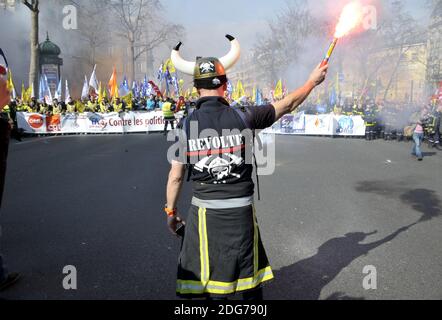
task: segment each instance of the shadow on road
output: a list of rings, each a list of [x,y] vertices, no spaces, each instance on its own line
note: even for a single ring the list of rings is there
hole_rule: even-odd
[[[406,183],[398,181],[364,181],[357,184],[356,188],[358,192],[377,194],[392,199],[396,199],[410,206],[422,215],[416,222],[400,228],[391,234],[380,240],[365,244],[361,243],[369,237],[377,233],[377,231],[369,233],[359,232],[349,233],[341,237],[331,239],[319,247],[316,255],[279,270],[275,272],[275,282],[267,289],[266,298],[277,299],[316,300],[320,298],[321,292],[340,272],[358,258],[366,255],[371,251],[393,240],[399,235],[420,223],[431,220],[442,215],[442,203],[435,191],[426,189],[406,189]],[[330,300],[363,300],[363,297],[351,297],[341,292],[336,292],[325,299]]]
[[[322,289],[330,283],[345,268],[358,258],[366,255],[372,250],[392,240],[416,224],[416,223],[401,228],[380,240],[365,244],[361,243],[369,237],[377,233],[377,231],[369,233],[359,232],[349,233],[341,237],[332,239],[320,246],[316,255],[279,270],[275,272],[275,280],[271,286],[267,289],[266,296],[271,299],[274,295],[276,299],[301,300],[319,300]],[[337,292],[325,299],[329,300],[363,300],[363,297],[350,297],[341,292]]]
[[[414,210],[422,214],[420,219],[416,222],[425,222],[437,217],[440,217],[442,213],[442,203],[437,194],[434,190],[426,189],[411,189],[406,187],[408,183],[399,181],[382,181],[379,180],[375,181],[364,181],[357,184],[356,189],[358,192],[367,193],[371,193],[383,196],[389,199],[396,199],[410,206]]]

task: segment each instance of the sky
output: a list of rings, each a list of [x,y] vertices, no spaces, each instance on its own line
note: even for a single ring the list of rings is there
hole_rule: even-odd
[[[184,26],[186,30],[186,38],[184,42],[186,52],[191,56],[196,55],[222,55],[228,48],[228,42],[222,42],[225,34],[229,33],[237,37],[246,51],[250,50],[255,42],[257,35],[265,33],[268,19],[274,19],[292,0],[224,0],[220,1],[210,0],[163,0],[169,19]],[[322,15],[327,14],[338,15],[341,7],[349,0],[308,0],[309,6],[315,14]],[[419,19],[424,19],[426,12],[422,0],[402,0],[409,12]],[[371,0],[383,4],[387,0]]]

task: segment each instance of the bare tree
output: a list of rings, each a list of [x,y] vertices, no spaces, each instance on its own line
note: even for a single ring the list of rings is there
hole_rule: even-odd
[[[116,16],[119,28],[123,32],[116,32],[116,34],[124,39],[128,41],[129,81],[135,80],[135,63],[144,53],[152,51],[155,48],[164,43],[169,39],[174,37],[182,32],[183,28],[180,26],[168,23],[164,19],[161,15],[163,9],[159,0],[110,0],[112,12]]]
[[[422,33],[414,19],[408,13],[404,12],[404,4],[400,1],[393,1],[392,6],[392,12],[394,12],[390,21],[384,28],[383,37],[384,35],[384,43],[389,43],[393,48],[397,48],[397,54],[393,61],[394,67],[384,93],[384,100],[386,100],[390,89],[397,75],[398,70],[405,55],[410,48],[409,45],[415,41],[417,36]]]
[[[110,7],[110,2],[107,0],[96,0],[92,1],[86,0],[71,0],[70,2],[78,8],[82,12],[79,16],[79,23],[82,27],[78,30],[81,39],[86,42],[87,46],[86,45],[87,50],[83,50],[85,54],[84,59],[89,67],[93,67],[97,62],[97,51],[103,48],[110,40],[109,31],[109,22],[108,15]]]
[[[29,86],[33,85],[35,93],[39,87],[38,83],[39,67],[39,0],[22,0],[22,2],[31,12],[31,32],[30,37],[31,55],[29,77]]]
[[[302,43],[306,38],[314,35],[319,32],[318,25],[312,16],[304,0],[297,0],[287,4],[287,8],[278,15],[274,21],[269,21],[268,26],[269,32],[267,36],[259,36],[253,54],[256,65],[263,71],[263,76],[272,83],[276,82],[278,77],[286,66],[297,60],[303,47]]]

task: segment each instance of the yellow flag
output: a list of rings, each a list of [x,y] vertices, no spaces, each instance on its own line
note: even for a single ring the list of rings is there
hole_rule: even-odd
[[[12,93],[14,89],[15,90],[12,78],[12,74],[11,70],[8,70],[8,71],[7,88],[10,93]]]
[[[283,89],[282,80],[279,80],[275,89],[274,94],[274,98],[277,99],[281,99],[283,96]]]
[[[32,87],[33,86],[29,87],[26,91],[25,100],[25,102],[30,102],[32,97],[32,91],[33,93]]]
[[[164,63],[163,68],[163,73],[165,73],[167,69],[168,69],[171,74],[176,72],[176,69],[171,59],[170,58]]]
[[[256,86],[253,87],[252,95],[251,99],[253,103],[256,103]]]
[[[102,83],[100,81],[98,91],[98,103],[101,103],[103,100]]]
[[[21,99],[23,103],[24,101],[25,103],[26,93],[25,87],[23,82],[22,81],[21,94]]]
[[[233,100],[238,100],[242,98],[244,95],[245,97],[245,91],[242,83],[239,79],[238,81],[236,91],[236,99]]]
[[[197,96],[198,98],[198,92],[196,88],[194,86],[192,90],[191,96],[196,98]]]

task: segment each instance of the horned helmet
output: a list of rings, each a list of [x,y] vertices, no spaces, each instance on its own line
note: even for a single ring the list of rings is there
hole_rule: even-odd
[[[182,58],[179,51],[182,44],[181,42],[174,48],[171,54],[171,59],[177,70],[194,77],[194,84],[197,89],[216,89],[227,83],[226,71],[232,68],[238,61],[240,57],[240,46],[239,41],[230,35],[226,35],[226,37],[230,42],[231,48],[228,54],[221,58],[211,57],[197,57],[195,62],[187,61]]]

